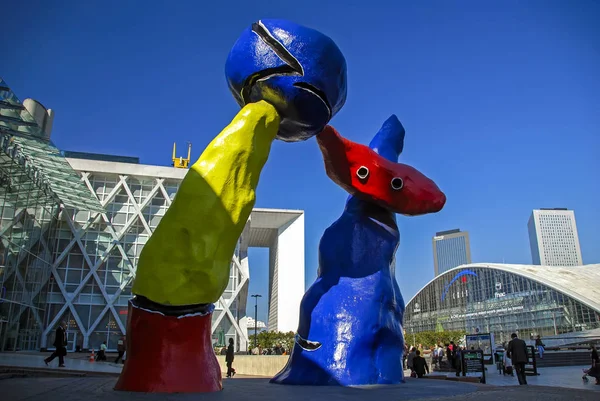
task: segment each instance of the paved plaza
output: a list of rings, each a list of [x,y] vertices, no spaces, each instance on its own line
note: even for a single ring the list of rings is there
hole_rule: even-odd
[[[216,393],[202,394],[156,394],[116,392],[112,389],[117,379],[113,377],[90,377],[88,378],[16,378],[0,380],[0,390],[4,399],[12,401],[73,401],[77,400],[128,401],[146,400],[151,401],[208,400],[287,401],[333,401],[337,400],[356,401],[368,399],[391,400],[409,400],[418,399],[441,400],[473,400],[500,401],[513,400],[542,401],[598,401],[598,392],[594,391],[534,386],[520,386],[502,387],[487,385],[479,385],[436,380],[407,379],[406,384],[394,386],[377,386],[366,388],[318,387],[302,386],[284,386],[269,384],[268,379],[256,378],[238,378],[224,381],[224,391]]]
[[[53,369],[63,371],[87,372],[94,373],[119,375],[122,369],[122,365],[109,362],[89,362],[87,354],[69,354],[65,359],[65,368],[58,368],[58,357],[49,363],[48,368],[44,362],[44,358],[48,357],[52,353],[14,353],[8,352],[6,353],[0,353],[0,366],[8,367],[25,368]]]
[[[366,399],[397,400],[425,399],[436,400],[481,400],[490,401],[521,400],[542,401],[567,400],[600,400],[600,386],[593,385],[593,379],[586,385],[581,379],[581,367],[542,368],[539,376],[528,376],[529,386],[518,386],[516,377],[498,375],[493,366],[488,367],[487,385],[440,380],[407,378],[405,384],[394,386],[373,386],[356,388],[269,385],[267,378],[237,376],[233,379],[224,379],[224,391],[211,394],[153,394],[117,392],[113,389],[122,366],[109,362],[88,362],[83,354],[72,354],[66,361],[67,368],[58,369],[56,361],[47,368],[42,359],[48,354],[0,353],[0,367],[28,368],[37,370],[37,377],[17,377],[0,379],[0,391],[3,400],[16,401],[68,401],[84,399],[88,401],[100,400],[104,401],[169,400],[229,400],[235,399],[268,401],[272,400],[307,401],[362,400]],[[43,372],[86,373],[89,377],[43,377]]]
[[[577,389],[594,391],[600,393],[600,385],[594,385],[594,378],[589,378],[589,383],[584,383],[582,379],[583,374],[582,369],[590,367],[588,366],[567,366],[563,367],[538,368],[539,376],[527,376],[528,384],[532,386],[541,386]],[[510,386],[518,386],[518,380],[516,376],[502,375],[497,373],[495,366],[488,366],[486,373],[486,385],[503,387]],[[455,373],[446,375],[450,378],[455,378]]]

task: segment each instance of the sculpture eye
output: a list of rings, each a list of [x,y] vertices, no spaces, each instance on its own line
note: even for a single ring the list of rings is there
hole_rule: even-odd
[[[393,190],[399,190],[403,188],[403,180],[399,177],[394,177],[391,181],[391,186]]]
[[[363,180],[368,177],[369,173],[369,169],[367,167],[363,166],[361,166],[356,172],[358,178]]]

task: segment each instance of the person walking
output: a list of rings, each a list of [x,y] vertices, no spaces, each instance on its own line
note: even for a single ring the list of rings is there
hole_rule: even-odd
[[[508,356],[511,360],[515,370],[516,370],[518,380],[520,385],[527,385],[527,382],[525,372],[525,365],[528,361],[527,350],[526,342],[521,339],[520,340],[515,332],[511,336],[512,340],[508,343],[507,352]]]
[[[429,374],[429,368],[425,359],[419,355],[421,354],[419,350],[415,350],[415,355],[412,362],[414,371],[415,372],[417,377],[419,378],[423,378],[423,377],[426,373]]]
[[[542,358],[543,360],[543,356],[545,349],[545,343],[544,345],[541,339],[539,334],[536,338],[535,343],[535,345],[539,354],[541,360]]]
[[[227,367],[227,373],[226,377],[230,378],[234,376],[236,372],[235,369],[232,368],[232,364],[234,360],[234,341],[231,337],[229,340],[229,345],[226,352],[226,357],[225,359]]]
[[[56,330],[54,342],[55,350],[48,358],[44,359],[45,364],[48,366],[49,363],[57,357],[59,358],[59,367],[65,367],[64,362],[64,358],[67,353],[66,345],[67,347],[67,339],[66,330],[67,326],[65,321],[62,321],[59,325]]]
[[[126,348],[126,338],[127,337],[123,336],[118,340],[117,345],[117,347],[118,355],[114,363],[119,363],[119,359],[120,360],[124,363],[124,359],[123,358]]]

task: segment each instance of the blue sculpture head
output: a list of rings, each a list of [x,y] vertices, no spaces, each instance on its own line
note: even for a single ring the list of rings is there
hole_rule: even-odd
[[[282,118],[277,139],[291,142],[305,140],[319,133],[345,103],[347,91],[346,60],[337,45],[327,36],[317,31],[286,20],[269,19],[256,22],[243,32],[229,53],[225,68],[225,72],[229,87],[240,106],[263,100],[273,104]]]

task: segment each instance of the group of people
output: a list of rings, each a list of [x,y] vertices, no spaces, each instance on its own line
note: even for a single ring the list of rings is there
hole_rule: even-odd
[[[405,347],[404,359],[403,360],[404,368],[411,370],[411,377],[422,378],[424,375],[429,373],[429,366],[426,361],[421,352],[422,345],[420,344],[417,346]],[[443,363],[444,357],[446,354],[446,364],[452,369],[457,369],[456,365],[457,355],[460,356],[460,347],[456,346],[453,341],[446,345],[446,350],[444,353],[444,349],[441,344],[432,348],[430,353],[432,365],[440,367]],[[458,369],[460,373],[460,366]]]
[[[503,356],[504,373],[514,375],[512,368],[513,366],[520,385],[527,385],[527,380],[525,372],[525,366],[528,361],[527,344],[514,332]],[[462,366],[461,357],[464,347],[456,346],[452,340],[445,348],[440,344],[431,350],[432,366],[442,366],[445,355],[448,367],[456,372],[456,377],[460,374]],[[421,355],[421,351],[415,345],[409,348],[405,346],[404,360],[405,368],[411,369],[411,377],[423,378],[424,374],[429,374],[429,367],[425,358]],[[53,344],[56,349],[50,356],[44,359],[46,365],[58,357],[60,367],[65,367],[64,358],[67,353],[67,345],[66,322],[62,321],[58,326]],[[592,365],[590,369],[584,370],[583,380],[588,381],[587,376],[595,378],[596,384],[600,386],[600,359],[596,347],[592,345],[591,359]],[[227,370],[226,377],[231,378],[237,373],[232,365],[234,360],[234,340],[230,337],[228,347],[221,350],[225,355]],[[118,355],[114,363],[124,362],[126,353],[126,339],[124,335],[118,341],[117,345]],[[105,340],[101,345],[96,357],[97,361],[106,361],[106,354],[107,344]],[[269,349],[265,354],[285,355],[285,349],[278,344],[273,350]],[[541,358],[543,358],[544,346],[539,335],[536,339],[536,347]]]
[[[58,326],[55,333],[55,338],[53,344],[55,348],[54,352],[48,357],[44,359],[45,364],[48,366],[51,361],[58,357],[59,367],[65,367],[65,363],[64,359],[67,354],[67,347],[68,343],[67,334],[67,325],[65,321],[62,321]],[[124,363],[126,355],[126,339],[123,335],[117,342],[117,348],[118,354],[114,362],[117,363],[121,362]],[[106,353],[107,347],[107,342],[104,340],[95,356],[95,361],[107,361]]]
[[[439,344],[431,350],[431,357],[433,366],[442,367],[444,364],[449,369],[456,372],[456,376],[460,376],[459,375],[462,369],[461,357],[461,353],[465,348],[457,345],[451,340],[447,345],[446,343],[445,348],[440,344]]]
[[[126,348],[126,340],[124,335],[117,342],[117,350],[118,354],[114,362],[115,363],[119,363],[120,360],[123,364],[125,360]],[[106,354],[107,346],[107,342],[103,341],[96,355],[96,361],[107,361]]]
[[[455,372],[458,377],[462,371],[462,354],[466,348],[458,345],[452,341],[444,347],[439,344],[431,350],[431,360],[433,366],[441,367],[445,365],[448,369]],[[523,385],[527,384],[525,373],[525,365],[528,361],[526,341],[520,340],[515,332],[511,336],[512,340],[508,343],[507,350],[505,354],[505,365],[514,366],[519,380],[519,384]],[[406,367],[411,370],[411,377],[416,377],[420,378],[429,373],[429,367],[425,359],[421,355],[421,351],[414,346],[405,350],[406,354]]]
[[[286,355],[288,354],[286,350],[283,346],[279,345],[276,345],[272,348],[268,348],[262,349],[259,347],[249,348],[247,352],[248,355]]]

